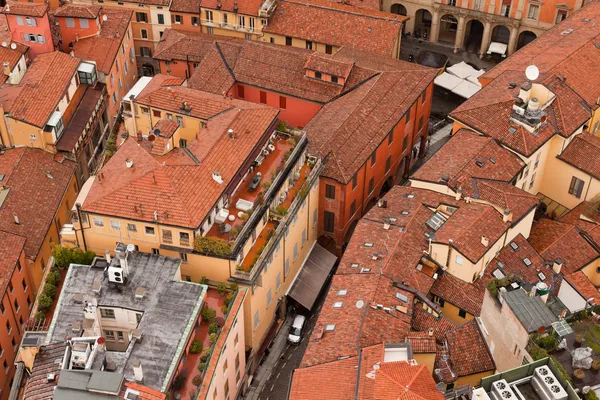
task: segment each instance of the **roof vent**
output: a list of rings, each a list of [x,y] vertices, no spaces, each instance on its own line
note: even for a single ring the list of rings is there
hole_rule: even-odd
[[[508,132],[511,133],[515,134],[514,133],[518,130],[514,127],[512,126],[508,128]]]
[[[488,247],[489,245],[489,240],[486,236],[482,236],[481,238],[481,242],[483,246]]]
[[[476,165],[481,168],[483,168],[483,167],[485,163],[484,159],[482,157],[478,157],[476,161]]]
[[[189,103],[187,101],[183,101],[181,105],[181,110],[186,112],[190,112],[191,111],[191,107]]]
[[[235,139],[235,135],[234,130],[230,128],[227,132],[228,134],[229,139],[231,139],[231,140]]]
[[[449,181],[449,175],[447,174],[443,174],[442,173],[440,181],[445,183]]]
[[[378,199],[377,206],[380,208],[387,208],[387,200],[385,199],[380,199],[379,201]]]
[[[132,168],[134,164],[133,161],[134,160],[128,159],[126,161],[126,167],[128,168]]]
[[[83,304],[83,296],[81,293],[77,293],[73,295],[72,298],[73,303],[78,304]]]
[[[513,242],[512,243],[511,241],[510,246],[515,252],[519,250],[519,247],[517,243]]]
[[[14,222],[15,224],[20,225],[20,220],[16,212],[13,212]]]
[[[494,157],[490,157],[489,160],[492,164],[496,164],[496,159]]]
[[[526,257],[526,258],[523,259],[523,263],[528,267],[529,267],[533,264],[532,263],[530,259]]]
[[[508,86],[509,89],[513,89],[517,87],[517,86],[516,82],[510,82]]]
[[[571,28],[567,29],[566,30],[561,32],[561,35],[566,35],[570,34],[575,30]]]
[[[145,293],[145,289],[142,287],[137,287],[135,291],[135,299],[141,299],[143,298]]]
[[[56,374],[54,373],[48,373],[46,376],[46,380],[48,383],[53,382],[56,380]]]
[[[219,184],[221,184],[223,183],[223,179],[221,173],[219,172],[213,172],[212,176],[213,180]]]

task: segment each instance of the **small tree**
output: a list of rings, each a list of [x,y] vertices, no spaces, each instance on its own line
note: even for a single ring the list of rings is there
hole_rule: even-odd
[[[34,317],[36,321],[40,322],[44,320],[45,318],[45,313],[41,311],[37,311]]]
[[[195,386],[200,386],[202,382],[202,377],[199,375],[197,375],[192,378],[192,384]]]
[[[211,349],[209,348],[206,348],[200,358],[201,362],[207,362],[208,358],[209,358],[211,353]]]
[[[182,389],[185,385],[187,377],[187,374],[184,370],[183,372],[176,376],[174,380],[172,385],[172,389],[177,390],[178,390]]]
[[[61,276],[60,277],[60,272],[56,270],[57,271],[52,271],[47,275],[46,279],[46,283],[51,284],[55,286],[58,286]],[[58,274],[55,274],[55,272],[58,272]]]
[[[190,353],[195,354],[201,353],[203,348],[202,342],[199,340],[193,340],[190,346]]]
[[[212,345],[213,344],[217,341],[217,337],[218,338],[216,333],[211,333],[209,336],[209,341]]]
[[[218,324],[217,324],[213,322],[209,325],[208,330],[210,334],[217,333],[218,331]]]
[[[216,311],[213,309],[209,307],[204,307],[201,313],[202,317],[202,318],[210,323],[212,323],[216,317]]]
[[[77,264],[90,265],[95,257],[95,253],[91,251],[84,252],[81,248],[69,248],[56,244],[52,246],[53,255],[56,266],[63,269],[68,267],[71,264]]]
[[[234,292],[236,292],[238,289],[238,284],[234,282],[231,282],[229,285],[229,289]]]
[[[197,367],[198,371],[202,373],[204,370],[206,366],[206,363],[204,362],[200,362]]]
[[[43,293],[39,295],[38,300],[38,310],[44,312],[46,312],[51,308],[52,304],[52,299],[47,295]]]
[[[226,315],[229,310],[228,306],[224,304],[221,307],[221,312]]]
[[[226,293],[227,289],[227,285],[224,283],[219,283],[217,286],[217,290],[220,295],[222,295]]]
[[[43,293],[45,294],[52,299],[54,299],[57,293],[57,289],[56,286],[50,283],[46,283],[44,287],[44,289]]]

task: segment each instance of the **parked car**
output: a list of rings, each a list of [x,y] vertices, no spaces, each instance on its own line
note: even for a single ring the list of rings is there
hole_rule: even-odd
[[[302,337],[303,331],[306,321],[306,317],[301,315],[297,315],[294,319],[288,335],[288,342],[296,345],[300,343]]]

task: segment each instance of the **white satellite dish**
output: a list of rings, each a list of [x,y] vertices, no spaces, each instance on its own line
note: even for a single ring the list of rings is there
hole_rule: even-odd
[[[18,47],[17,46],[15,43],[11,43],[10,47],[12,47],[10,48],[14,50]]]
[[[3,42],[1,43],[2,47],[7,47],[8,43],[7,45],[7,42]]]
[[[535,81],[539,76],[539,70],[535,65],[531,65],[527,67],[525,73],[526,77],[531,81]]]
[[[108,17],[107,15],[103,15],[102,17],[103,21],[107,21]]]

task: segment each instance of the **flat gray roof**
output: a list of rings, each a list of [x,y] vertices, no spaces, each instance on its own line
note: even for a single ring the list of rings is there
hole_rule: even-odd
[[[522,289],[518,289],[506,293],[503,295],[506,302],[524,328],[530,333],[535,332],[542,326],[546,328],[550,326],[553,322],[558,321],[556,317],[538,296],[529,297]]]
[[[70,265],[48,335],[50,343],[64,342],[67,336],[72,336],[72,322],[84,322],[84,303],[96,299],[98,306],[124,308],[144,313],[137,328],[143,332],[143,340],[139,343],[131,343],[126,352],[107,351],[96,356],[93,368],[97,367],[106,359],[116,363],[118,373],[122,373],[127,380],[134,381],[133,364],[135,360],[139,360],[142,366],[145,386],[161,391],[166,390],[167,380],[171,378],[187,339],[199,314],[207,286],[173,279],[178,273],[181,261],[179,259],[139,252],[131,252],[128,257],[129,271],[128,282],[123,285],[110,283],[102,268],[94,268],[90,266]],[[135,299],[135,290],[140,287],[146,289],[142,299]],[[99,295],[92,292],[92,284],[101,282],[101,291]],[[119,262],[115,256],[113,264]]]

